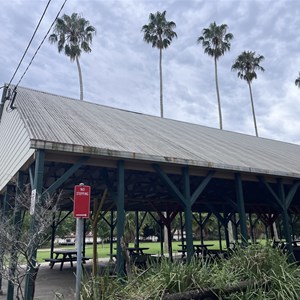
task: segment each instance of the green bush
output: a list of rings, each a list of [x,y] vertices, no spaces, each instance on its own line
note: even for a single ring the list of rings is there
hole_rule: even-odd
[[[230,287],[234,287],[243,282],[251,282],[246,291],[233,293],[229,295],[221,294],[219,299],[265,299],[294,300],[299,298],[300,292],[300,268],[293,264],[288,263],[287,257],[281,251],[270,246],[254,245],[246,248],[237,249],[227,260],[213,261],[207,261],[199,259],[194,259],[189,263],[181,262],[171,262],[165,259],[158,263],[151,265],[145,270],[136,270],[133,277],[128,281],[121,281],[108,275],[95,278],[86,278],[83,284],[82,291],[82,299],[130,299],[134,300],[151,299],[163,299],[164,295],[194,290],[212,289],[213,288],[223,291]]]

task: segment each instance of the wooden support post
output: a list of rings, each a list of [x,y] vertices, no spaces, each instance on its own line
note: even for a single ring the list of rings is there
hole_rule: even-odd
[[[44,168],[45,152],[42,150],[36,150],[35,170],[34,179],[34,184],[32,190],[36,189],[36,199],[35,208],[40,204],[42,192],[43,182]],[[31,258],[30,256],[31,265],[28,265],[29,272],[26,274],[25,285],[25,300],[32,300],[34,295],[33,296],[34,290],[34,277],[36,270],[36,261],[37,245],[33,244],[30,253],[32,253]],[[36,223],[35,214],[33,213],[30,224],[30,232],[34,233],[36,230]]]
[[[183,168],[184,191],[184,195],[185,203],[184,208],[185,220],[186,240],[187,259],[188,261],[189,262],[193,256],[194,252],[193,242],[192,221],[192,212],[191,203],[190,186],[189,171],[188,167],[184,167],[186,168]]]
[[[117,208],[117,275],[122,278],[125,274],[124,269],[124,258],[122,254],[122,250],[121,243],[124,236],[125,217],[124,202],[124,192],[125,188],[124,179],[124,161],[118,161],[117,166],[117,181],[118,179],[117,186],[117,204],[116,202]]]
[[[236,172],[235,177],[236,194],[238,207],[239,212],[239,216],[240,226],[241,232],[242,244],[246,246],[248,245],[248,238],[246,220],[246,216],[244,204],[244,199],[243,192],[241,175],[238,172],[237,174]]]
[[[135,226],[136,232],[135,247],[138,248],[139,246],[139,225],[140,227],[139,222],[139,213],[137,210],[135,213]]]

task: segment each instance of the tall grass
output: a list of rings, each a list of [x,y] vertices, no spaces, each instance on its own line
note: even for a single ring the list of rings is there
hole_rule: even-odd
[[[288,263],[287,257],[277,249],[274,249],[270,246],[254,245],[249,247],[237,249],[227,260],[215,261],[208,261],[201,259],[193,260],[189,263],[179,262],[171,262],[165,259],[158,263],[153,264],[145,270],[136,270],[133,278],[129,281],[121,281],[116,278],[112,278],[107,274],[100,277],[86,279],[83,284],[82,293],[82,299],[132,299],[136,300],[147,299],[163,299],[165,295],[195,290],[214,289],[219,289],[221,292],[218,299],[231,299],[235,300],[240,299],[279,299],[292,300],[299,299],[300,291],[300,268],[295,265]],[[250,283],[246,290],[227,295],[221,291],[226,291],[227,288],[236,286],[245,281]]]

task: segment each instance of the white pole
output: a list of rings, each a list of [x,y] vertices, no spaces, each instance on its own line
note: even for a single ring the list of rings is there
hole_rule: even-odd
[[[77,218],[76,221],[76,227],[77,231],[76,231],[77,251],[77,256],[76,275],[76,300],[80,300],[80,289],[82,273],[82,254],[83,234],[83,226],[84,222],[83,218]]]

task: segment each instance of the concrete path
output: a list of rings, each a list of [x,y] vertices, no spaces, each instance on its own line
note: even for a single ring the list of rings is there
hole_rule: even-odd
[[[60,264],[56,264],[51,270],[48,263],[43,263],[40,267],[36,280],[35,295],[34,299],[39,300],[54,300],[52,299],[75,300],[76,276],[76,264],[75,262],[73,268],[66,262],[61,272],[60,269]],[[0,300],[5,300],[7,296],[7,281],[3,278],[3,284],[2,289],[4,293],[3,295],[0,295]],[[108,266],[108,260],[100,260],[99,263],[100,270],[102,270]],[[90,273],[92,269],[91,261],[85,264],[85,269]]]

